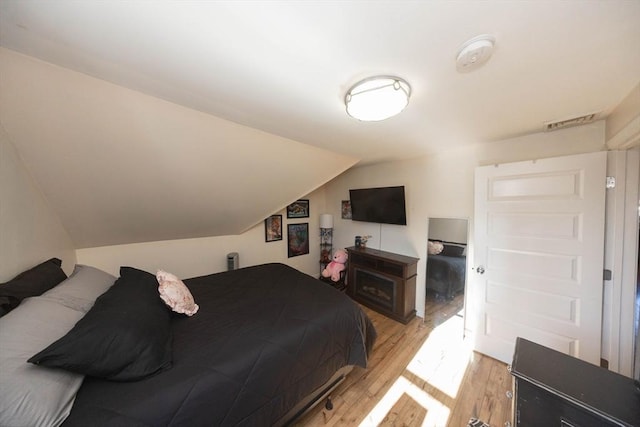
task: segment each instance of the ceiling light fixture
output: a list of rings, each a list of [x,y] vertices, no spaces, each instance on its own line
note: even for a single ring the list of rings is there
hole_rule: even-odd
[[[387,119],[400,113],[407,106],[411,92],[411,88],[407,82],[401,78],[389,76],[377,76],[362,80],[354,85],[347,93],[345,97],[346,110],[349,115],[361,121],[379,121]]]

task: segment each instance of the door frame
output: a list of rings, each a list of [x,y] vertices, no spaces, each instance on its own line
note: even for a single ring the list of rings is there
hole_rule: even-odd
[[[635,327],[634,323],[637,274],[638,244],[638,201],[640,197],[640,148],[622,151],[608,151],[607,174],[616,178],[615,188],[607,190],[606,204],[605,247],[605,269],[612,271],[612,279],[605,281],[605,299],[603,309],[603,337],[602,358],[608,360],[608,369],[629,377],[633,376],[635,345]]]

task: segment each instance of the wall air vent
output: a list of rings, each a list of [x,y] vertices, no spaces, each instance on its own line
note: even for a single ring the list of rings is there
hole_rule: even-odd
[[[589,114],[564,120],[553,122],[549,122],[545,123],[546,131],[553,131],[570,127],[588,124],[594,122],[597,116],[597,112]]]

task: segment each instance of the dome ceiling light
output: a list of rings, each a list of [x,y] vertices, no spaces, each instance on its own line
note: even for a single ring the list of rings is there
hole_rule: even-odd
[[[411,88],[407,82],[401,78],[389,76],[378,76],[365,79],[355,84],[347,93],[345,97],[346,111],[350,116],[362,121],[379,121],[387,119],[398,114],[407,106],[411,92]]]

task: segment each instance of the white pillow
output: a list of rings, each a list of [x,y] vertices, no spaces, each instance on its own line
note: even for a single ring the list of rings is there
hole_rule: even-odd
[[[433,241],[429,240],[428,243],[428,255],[434,255],[439,254],[443,251],[444,247],[443,243],[439,241]]]
[[[29,358],[63,336],[84,316],[83,312],[42,297],[33,297],[24,300],[19,306],[0,319],[0,426],[58,426],[63,422],[70,412],[77,392],[85,376],[60,369],[52,369],[27,363]]]
[[[159,270],[156,275],[159,285],[158,289],[161,299],[175,312],[185,314],[190,317],[197,312],[199,307],[195,302],[193,297],[189,290],[183,282],[174,275],[161,270]]]

